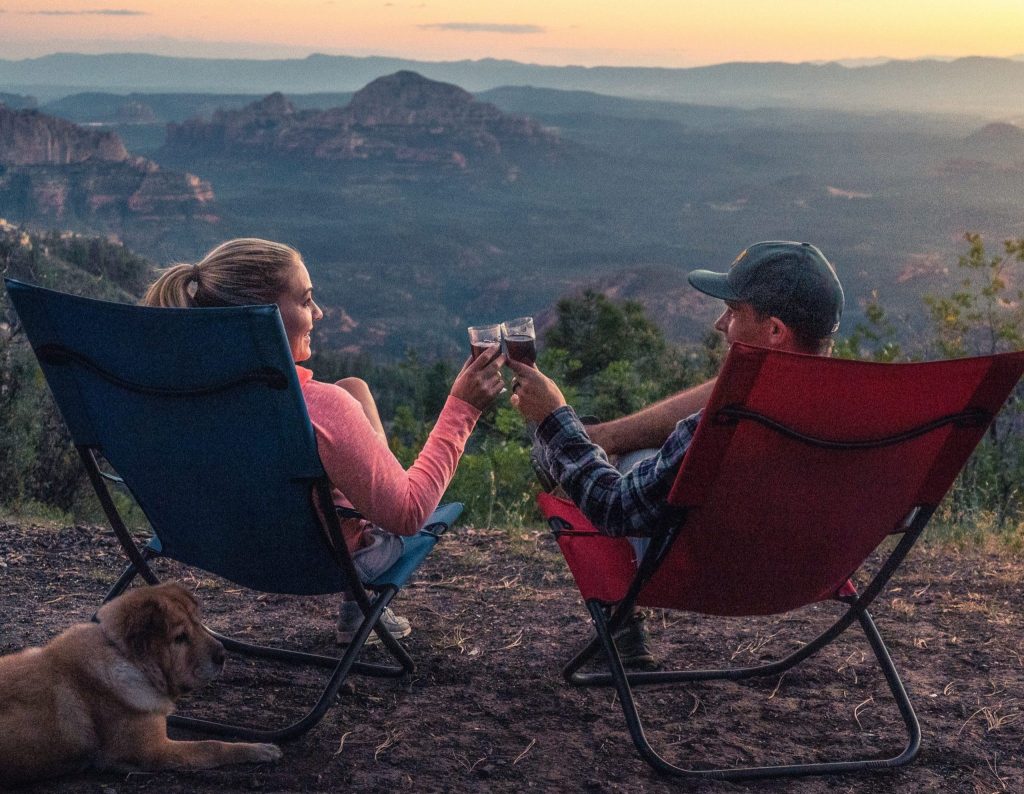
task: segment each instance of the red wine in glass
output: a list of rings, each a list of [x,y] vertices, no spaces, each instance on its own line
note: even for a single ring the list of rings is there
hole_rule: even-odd
[[[505,342],[508,356],[520,363],[531,365],[535,365],[537,354],[536,345],[534,337],[525,335],[510,335],[505,337]]]
[[[497,340],[485,340],[471,343],[471,353],[473,360],[482,354],[487,354],[488,358],[492,358],[497,352],[501,342]]]
[[[474,361],[481,355],[487,353],[487,361],[493,359],[498,352],[501,342],[501,324],[471,326],[467,329],[471,348],[471,356]]]

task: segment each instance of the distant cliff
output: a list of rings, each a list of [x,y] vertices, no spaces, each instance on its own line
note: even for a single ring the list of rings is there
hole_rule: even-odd
[[[37,108],[38,104],[38,100],[33,96],[0,92],[0,104],[6,105],[9,108],[17,110],[20,109]]]
[[[151,236],[155,229],[188,220],[207,225],[218,220],[213,209],[213,191],[209,183],[191,174],[165,170],[151,160],[131,155],[115,133],[84,128],[34,110],[14,111],[0,104],[0,216],[38,226],[58,226],[139,239]]]
[[[471,94],[454,85],[429,80],[413,72],[406,71],[379,78],[357,92],[345,108],[300,111],[280,93],[274,93],[237,111],[217,111],[211,121],[193,120],[168,126],[166,150],[175,153],[251,157],[254,151],[329,160],[380,160],[397,163],[444,163],[463,168],[494,161],[524,147],[551,153],[558,145],[558,138],[527,117],[503,113],[493,105],[475,100]]]
[[[8,166],[27,165],[63,165],[90,161],[113,162],[123,162],[129,158],[129,154],[118,137],[113,133],[86,129],[61,119],[43,114],[35,110],[12,110],[0,104],[0,163]]]

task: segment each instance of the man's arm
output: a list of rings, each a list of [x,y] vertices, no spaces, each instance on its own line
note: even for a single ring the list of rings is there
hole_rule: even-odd
[[[705,407],[712,393],[716,378],[664,399],[633,414],[606,422],[587,426],[587,433],[592,441],[601,447],[611,456],[641,449],[661,447],[681,419],[688,417]]]
[[[538,423],[536,437],[544,446],[549,471],[588,519],[608,535],[650,535],[679,518],[682,511],[668,504],[667,497],[700,417],[692,416],[680,422],[655,455],[639,464],[625,476],[609,464],[601,448],[593,443],[571,407],[567,406],[558,385],[536,368],[510,359],[508,364],[516,374],[512,389],[511,403],[527,420]]]
[[[550,471],[585,516],[604,533],[613,536],[642,536],[654,534],[679,520],[683,511],[668,504],[667,498],[700,416],[693,416],[680,423],[659,451],[624,475],[608,463],[601,449],[591,442],[571,407],[563,405],[546,418],[537,429],[537,439],[544,444]]]

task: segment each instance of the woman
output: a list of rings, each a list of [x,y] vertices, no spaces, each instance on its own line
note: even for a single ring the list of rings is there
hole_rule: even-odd
[[[324,315],[315,302],[309,274],[298,252],[286,245],[252,237],[223,242],[197,263],[169,266],[148,289],[143,304],[164,307],[206,307],[276,303],[279,309],[316,437],[320,456],[331,483],[336,506],[356,508],[366,520],[347,519],[342,524],[345,540],[361,579],[368,582],[389,568],[403,553],[402,535],[413,535],[437,506],[456,469],[459,458],[481,412],[491,404],[503,387],[500,370],[505,358],[468,360],[455,380],[441,414],[414,464],[406,471],[390,451],[372,394],[364,381],[351,377],[330,385],[314,380],[312,371],[297,364],[311,357],[311,330]],[[338,641],[347,644],[361,625],[363,617],[356,603],[342,600],[338,625]],[[382,617],[383,624],[396,639],[412,632],[408,621],[387,609]]]

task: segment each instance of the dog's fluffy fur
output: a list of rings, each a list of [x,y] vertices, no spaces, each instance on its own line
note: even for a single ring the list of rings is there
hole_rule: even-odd
[[[103,606],[96,615],[99,622],[76,624],[44,647],[27,649],[0,659],[0,787],[81,770],[90,766],[128,770],[203,769],[231,763],[276,761],[282,754],[274,744],[232,743],[217,741],[172,741],[167,737],[166,720],[177,698],[216,677],[224,666],[224,647],[201,626],[196,600],[178,585],[166,584],[135,589]]]

